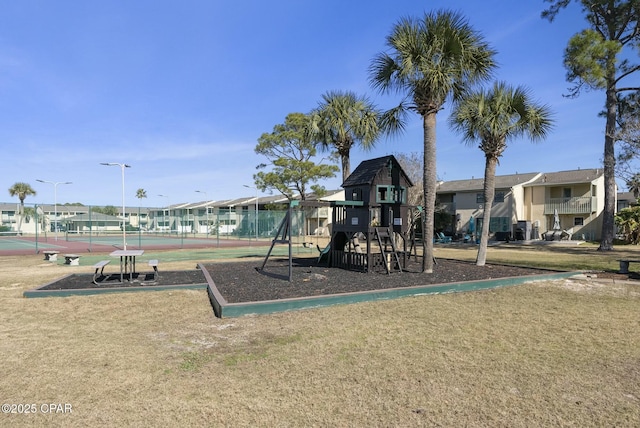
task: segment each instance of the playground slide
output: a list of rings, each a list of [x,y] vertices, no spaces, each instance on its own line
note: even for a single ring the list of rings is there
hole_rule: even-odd
[[[320,248],[317,244],[317,248],[320,253],[318,259],[318,263],[320,263],[326,258],[328,259],[329,252],[330,250],[331,244],[328,244],[324,249],[320,249]]]

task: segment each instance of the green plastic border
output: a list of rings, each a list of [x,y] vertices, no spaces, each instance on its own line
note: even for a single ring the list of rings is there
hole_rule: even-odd
[[[209,284],[204,283],[200,284],[171,285],[159,286],[148,285],[137,287],[123,287],[97,288],[75,289],[49,290],[41,289],[56,281],[57,282],[71,275],[71,274],[55,280],[37,288],[23,292],[23,297],[28,298],[55,297],[63,297],[104,294],[130,292],[160,291],[171,290],[194,289],[204,289],[209,287]],[[91,274],[87,274],[89,279],[93,276]]]
[[[347,293],[256,302],[228,303],[216,287],[214,282],[206,268],[200,266],[209,284],[207,288],[209,299],[215,314],[218,318],[229,317],[238,317],[246,315],[263,314],[323,307],[335,305],[348,304],[391,299],[421,295],[461,292],[478,290],[517,285],[529,282],[569,278],[582,272],[561,272],[546,274],[502,278],[496,279],[450,283],[445,284],[408,287]]]
[[[202,270],[207,283],[178,285],[129,287],[117,287],[100,289],[96,288],[57,290],[43,290],[50,282],[38,288],[23,292],[24,298],[63,297],[114,293],[156,291],[191,289],[206,289],[215,316],[219,318],[228,317],[238,317],[248,315],[258,315],[339,305],[401,298],[422,295],[472,291],[517,285],[529,282],[562,279],[577,275],[583,272],[558,272],[546,274],[510,277],[486,280],[398,288],[316,296],[255,302],[231,303],[227,302],[217,288],[210,274],[202,264],[198,263],[198,268]],[[61,281],[65,276],[52,282]]]

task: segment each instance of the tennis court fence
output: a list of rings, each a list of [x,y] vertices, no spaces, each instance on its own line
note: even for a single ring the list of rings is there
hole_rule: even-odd
[[[52,237],[56,240],[75,241],[112,245],[124,241],[141,247],[157,244],[161,241],[165,245],[180,248],[191,242],[206,240],[243,240],[248,242],[260,240],[270,241],[275,235],[280,224],[286,215],[287,210],[257,210],[244,207],[207,207],[203,208],[185,207],[151,208],[136,207],[125,210],[124,217],[118,208],[79,205],[15,204],[1,203],[0,241],[19,238],[28,238],[36,242],[49,242]],[[293,210],[291,235],[308,235],[329,233],[321,225],[326,224],[327,214],[319,211],[323,208]]]

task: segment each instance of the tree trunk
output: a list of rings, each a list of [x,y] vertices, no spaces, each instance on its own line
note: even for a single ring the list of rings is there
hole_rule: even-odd
[[[615,179],[615,142],[614,137],[616,130],[617,102],[617,98],[614,84],[610,84],[606,93],[606,108],[607,112],[604,151],[604,182],[605,186],[604,201],[604,207],[602,221],[601,239],[598,251],[608,251],[613,250],[613,242],[615,231],[615,223],[614,219],[615,213],[616,184]]]
[[[342,168],[342,177],[344,183],[350,174],[350,156],[348,152],[345,154],[341,154]]]
[[[487,251],[489,235],[489,229],[492,205],[495,193],[495,174],[497,162],[497,158],[493,156],[487,155],[486,158],[484,178],[484,204],[483,221],[480,242],[477,255],[476,264],[478,266],[485,266]]]
[[[21,236],[21,228],[23,220],[24,214],[24,201],[20,199],[20,203],[18,207],[17,224],[17,234]]]
[[[432,113],[427,113],[423,118],[424,146],[423,160],[424,168],[423,180],[424,194],[424,210],[425,214],[422,234],[423,236],[423,258],[422,269],[423,273],[433,273],[433,260],[434,256],[433,247],[434,224],[436,193],[436,113]]]

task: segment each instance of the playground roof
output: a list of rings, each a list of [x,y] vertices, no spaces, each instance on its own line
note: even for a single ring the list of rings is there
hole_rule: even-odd
[[[353,186],[372,185],[378,173],[388,164],[389,160],[393,161],[394,166],[400,169],[401,174],[412,187],[413,183],[406,174],[397,160],[393,155],[389,155],[383,157],[362,161],[343,183],[342,186],[344,188]]]

